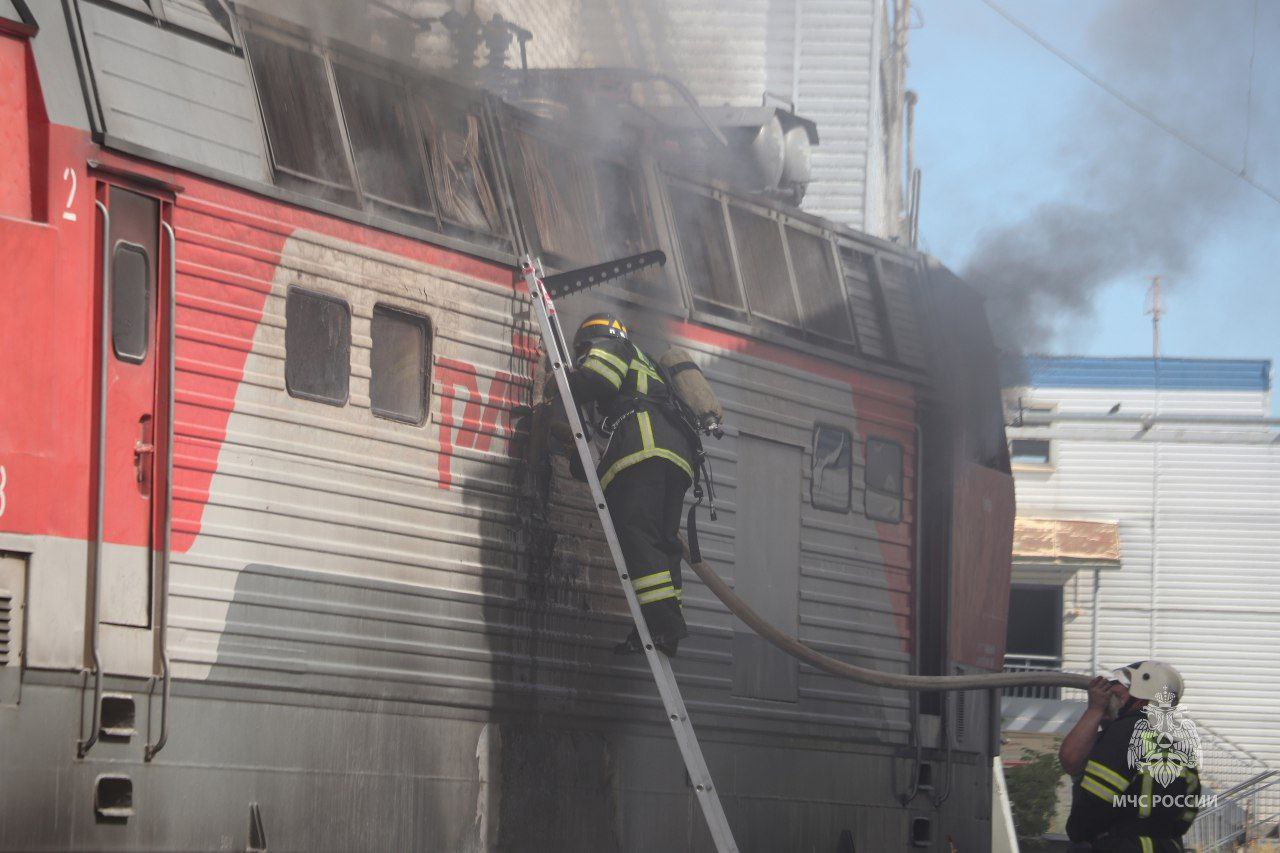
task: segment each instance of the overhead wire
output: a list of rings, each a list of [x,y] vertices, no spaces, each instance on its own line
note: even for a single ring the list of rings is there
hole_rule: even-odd
[[[1092,72],[1061,49],[1054,45],[1029,26],[993,0],[979,0],[984,4],[1049,52],[1071,67],[1081,75],[1132,111],[1185,146],[1251,187],[1274,202],[1280,205],[1280,194],[1259,183],[1248,174],[1244,165],[1238,168],[1227,162],[1173,127]],[[1255,0],[1255,26],[1256,22],[1256,4]]]

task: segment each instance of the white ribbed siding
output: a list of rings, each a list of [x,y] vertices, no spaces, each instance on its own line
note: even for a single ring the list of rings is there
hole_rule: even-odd
[[[1280,701],[1280,443],[1257,443],[1258,429],[1219,428],[1214,443],[1181,443],[1124,429],[1060,422],[1052,428],[1010,428],[1010,437],[1051,437],[1053,469],[1015,471],[1019,514],[1026,516],[1072,518],[1117,522],[1121,537],[1122,568],[1102,571],[1098,633],[1099,665],[1112,666],[1149,656],[1167,659],[1181,670],[1189,683],[1185,706],[1195,720],[1275,767],[1280,767],[1280,730],[1270,722]],[[1037,388],[1013,392],[1037,403],[1056,403],[1058,414],[1105,413],[1118,401],[1124,414],[1269,417],[1269,392],[1160,390],[1158,405],[1152,390]],[[1091,667],[1092,571],[1084,571],[1077,580],[1067,579],[1064,597],[1064,667],[1085,670]],[[1091,429],[1102,431],[1096,441],[1082,432]]]

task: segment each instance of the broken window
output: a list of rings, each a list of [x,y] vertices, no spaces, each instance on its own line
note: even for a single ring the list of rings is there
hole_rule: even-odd
[[[891,357],[891,342],[886,331],[887,325],[881,293],[870,271],[869,256],[843,244],[839,249],[845,290],[854,320],[859,348],[863,354],[875,358],[887,359]]]
[[[493,177],[491,153],[485,139],[482,115],[478,104],[462,105],[438,94],[433,87],[430,91],[424,90],[415,99],[429,171],[441,217],[447,222],[470,229],[496,235],[503,231],[498,192]]]
[[[400,85],[335,62],[334,75],[347,128],[357,173],[364,194],[380,202],[424,212],[431,208],[423,161],[416,137],[416,130],[404,90]]]
[[[300,180],[310,189],[319,189],[321,195],[349,201],[354,193],[339,122],[329,83],[325,61],[315,53],[293,47],[255,33],[247,33],[246,42],[262,106],[276,176]]]
[[[605,251],[603,260],[611,260],[658,249],[659,245],[655,235],[641,172],[607,161],[596,161],[596,184],[603,225]],[[668,283],[664,267],[652,266],[621,278],[618,284],[627,290],[671,302],[675,297]]]
[[[749,309],[752,315],[793,326],[799,326],[799,317],[783,247],[780,227],[777,221],[731,204],[730,211],[733,233]]]
[[[795,227],[787,227],[788,246],[803,314],[803,325],[806,330],[837,340],[852,343],[853,336],[843,288],[835,263],[830,242],[823,237]]]
[[[868,519],[897,523],[902,521],[903,497],[903,447],[895,441],[879,438],[869,438],[866,442],[865,475],[865,509]]]
[[[744,306],[733,265],[721,201],[696,191],[670,186],[670,194],[685,275],[688,279],[696,307],[713,311],[741,311]]]
[[[852,436],[846,429],[818,424],[814,429],[810,492],[811,502],[815,508],[847,513],[851,509],[852,497]]]
[[[431,341],[429,324],[426,318],[377,304],[373,312],[371,329],[370,382],[371,409],[374,415],[420,425],[426,419]]]
[[[291,287],[286,299],[285,368],[286,387],[290,395],[338,406],[344,406],[348,400],[350,366],[350,309],[346,301],[326,295]]]
[[[590,158],[578,151],[546,141],[523,132],[516,132],[516,139],[539,241],[544,252],[558,256],[558,266],[583,266],[608,260],[603,250],[594,171]]]

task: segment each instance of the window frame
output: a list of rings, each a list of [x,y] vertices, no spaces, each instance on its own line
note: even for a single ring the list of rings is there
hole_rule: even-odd
[[[784,334],[793,336],[798,332],[804,334],[800,302],[786,239],[784,214],[771,208],[752,205],[739,198],[725,195],[725,210],[730,242],[748,317],[754,322],[785,330]],[[784,318],[776,318],[753,307],[747,284],[747,278],[742,268],[744,259],[739,249],[737,236],[733,221],[733,212],[736,207],[744,215],[757,217],[773,224],[782,247],[782,267],[786,272],[792,304],[796,317],[795,324]]]
[[[113,355],[118,361],[134,364],[143,364],[150,354],[151,338],[151,322],[154,284],[153,261],[145,245],[122,239],[114,242],[111,255],[110,276],[110,323]],[[143,260],[146,277],[142,310],[142,344],[141,353],[122,352],[118,345],[116,314],[116,300],[119,292],[117,286],[116,265],[117,259],[122,252],[139,255]]]
[[[812,336],[819,341],[837,348],[851,347],[860,352],[857,330],[844,280],[844,271],[833,234],[829,230],[817,227],[798,219],[784,216],[781,222],[788,266],[798,304],[800,327],[804,333]],[[801,297],[803,290],[796,274],[796,268],[792,253],[790,234],[792,229],[813,238],[825,245],[827,260],[833,279],[833,283],[842,301],[849,337],[845,339],[831,336],[810,327],[804,308],[806,304]]]
[[[286,392],[292,397],[317,402],[339,408],[345,408],[350,400],[351,357],[352,331],[351,327],[352,313],[350,303],[341,297],[291,284],[286,291],[285,322],[285,354],[284,373]],[[288,321],[288,300],[295,293],[340,305],[346,313],[345,360],[344,360],[346,379],[344,385],[344,396],[340,399],[311,392],[295,389],[290,381],[288,336],[290,325]]]
[[[1051,654],[1010,649],[1008,643],[1011,638],[1006,630],[1006,657],[1023,658],[1056,658],[1059,662],[1063,659],[1065,644],[1063,633],[1066,613],[1064,587],[1060,584],[1033,583],[1014,580],[1010,585],[1010,612],[1013,612],[1013,597],[1015,592],[1036,592],[1052,594],[1055,600],[1057,617],[1054,650]]]
[[[885,436],[874,435],[864,438],[864,475],[863,486],[864,498],[863,505],[864,513],[868,519],[885,523],[902,524],[905,508],[905,448],[901,442]],[[870,449],[873,442],[891,446],[897,449],[899,462],[899,478],[900,490],[897,495],[870,486]],[[868,498],[873,492],[879,496],[898,499],[896,517],[889,517],[872,513]]]
[[[811,436],[810,491],[810,505],[819,510],[849,515],[853,506],[853,436],[851,430],[843,426],[827,422],[815,422]],[[830,430],[844,433],[847,443],[849,462],[847,469],[847,489],[844,507],[819,503],[815,485],[817,461],[818,435],[823,430]]]
[[[1013,436],[1008,439],[1008,448],[1010,465],[1012,470],[1035,471],[1049,470],[1055,468],[1055,462],[1052,439],[1033,436]],[[1034,443],[1043,443],[1045,447],[1043,461],[1039,461],[1039,454],[1033,459],[1017,460],[1014,451],[1014,445],[1019,442]]]
[[[256,13],[250,10],[250,16],[241,16],[243,45],[247,68],[257,102],[270,167],[272,171],[272,185],[305,195],[298,184],[318,188],[319,192],[311,195],[322,200],[363,211],[365,203],[353,156],[353,151],[339,97],[332,65],[331,53],[310,39],[259,20]],[[281,143],[272,137],[268,107],[262,95],[264,88],[260,83],[250,42],[255,39],[272,42],[282,47],[315,56],[321,63],[327,92],[337,129],[339,153],[345,165],[349,183],[345,185],[280,164],[277,151]],[[280,174],[288,179],[283,184],[279,179]]]
[[[370,315],[370,386],[369,390],[370,412],[375,417],[421,428],[426,424],[430,416],[433,364],[434,323],[429,315],[411,310],[395,304],[376,301]],[[422,394],[421,415],[415,419],[385,410],[381,410],[374,405],[372,384],[374,380],[373,348],[376,342],[373,333],[373,318],[380,311],[421,322],[423,333]]]
[[[744,289],[728,217],[728,205],[725,195],[720,191],[665,174],[663,203],[670,216],[671,245],[679,257],[681,282],[680,289],[687,292],[690,310],[718,318],[727,318],[743,322],[749,319],[748,305]],[[741,304],[730,305],[719,300],[702,295],[693,285],[688,272],[685,246],[681,237],[681,229],[674,192],[687,192],[707,199],[719,208],[719,223],[728,255],[729,271]]]

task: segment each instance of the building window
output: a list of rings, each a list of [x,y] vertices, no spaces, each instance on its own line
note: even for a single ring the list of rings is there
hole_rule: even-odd
[[[902,519],[904,481],[902,445],[894,441],[878,438],[869,438],[866,443],[865,480],[865,509],[867,517],[874,520],[896,523],[900,523]]]
[[[794,227],[787,227],[787,234],[789,253],[800,297],[803,323],[806,330],[843,342],[852,343],[853,335],[842,284],[836,267],[831,244],[822,237]]]
[[[696,307],[716,313],[734,313],[743,311],[744,305],[734,270],[723,209],[720,201],[708,195],[672,186],[670,195],[684,268]]]
[[[110,274],[112,343],[116,357],[123,361],[139,363],[145,360],[149,343],[151,288],[151,264],[146,249],[139,245],[119,240],[113,251]]]
[[[1052,464],[1051,447],[1051,441],[1047,439],[1013,439],[1009,441],[1011,465],[1022,467],[1047,467]]]
[[[425,213],[431,208],[423,159],[417,140],[417,131],[405,91],[396,83],[335,63],[334,68],[335,80],[350,140],[357,173],[364,194],[380,202]]]
[[[818,424],[814,429],[810,495],[812,505],[816,508],[845,513],[851,510],[852,496],[852,436],[846,429]]]
[[[792,326],[799,326],[799,315],[785,258],[780,225],[777,221],[736,206],[730,206],[730,218],[749,308],[752,315]]]
[[[246,40],[263,112],[276,176],[300,180],[312,192],[350,202],[354,196],[354,187],[345,152],[339,120],[332,95],[325,60],[317,54],[290,46],[254,33],[247,33]]]
[[[1056,668],[1061,665],[1063,610],[1063,587],[1056,585],[1015,584],[1010,589],[1006,655],[1008,665],[1030,668]]]
[[[350,368],[350,308],[345,301],[329,296],[292,287],[288,291],[286,306],[286,348],[285,369],[286,387],[290,395],[338,406],[344,406],[348,400]]]
[[[377,304],[373,312],[371,332],[372,345],[370,360],[370,398],[372,411],[377,416],[419,425],[426,420],[430,370],[431,335],[429,322],[426,318]]]

